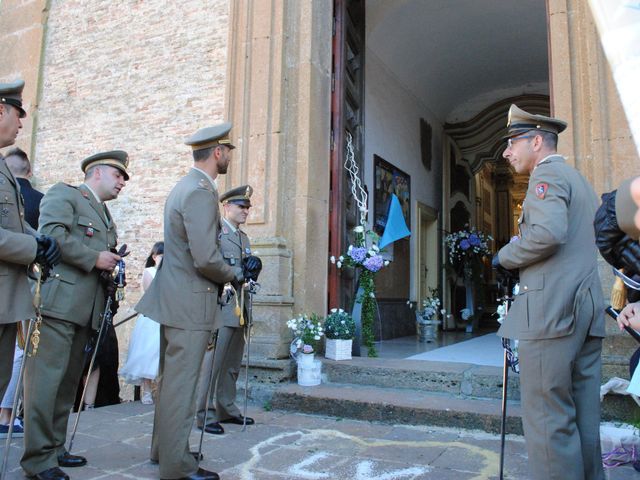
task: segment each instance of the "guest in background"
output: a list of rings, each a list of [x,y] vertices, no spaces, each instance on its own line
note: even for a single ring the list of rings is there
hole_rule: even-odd
[[[19,148],[14,148],[9,151],[5,157],[5,161],[9,169],[16,178],[20,186],[20,191],[24,199],[24,205],[25,209],[24,213],[26,222],[35,230],[38,230],[38,220],[40,212],[40,204],[44,194],[33,188],[30,181],[32,174],[31,164],[27,155],[24,151]]]
[[[160,325],[154,320],[140,313],[130,339],[129,348],[126,364],[119,373],[127,383],[142,386],[142,396],[141,403],[146,404],[153,404],[153,394],[159,367]],[[146,261],[142,279],[143,292],[147,290],[155,276],[162,259],[164,251],[164,242],[160,241],[155,243]]]

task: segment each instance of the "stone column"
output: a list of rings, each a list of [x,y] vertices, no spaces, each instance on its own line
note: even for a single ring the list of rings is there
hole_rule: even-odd
[[[604,54],[588,2],[581,0],[548,0],[550,77],[552,114],[569,122],[568,130],[560,136],[559,151],[568,156],[570,161],[587,177],[599,194],[617,187],[621,181],[637,170],[638,157],[607,60]]]
[[[287,356],[291,335],[286,326],[286,320],[301,312],[325,314],[327,288],[328,222],[332,4],[330,0],[236,0],[231,2],[228,77],[227,85],[228,117],[234,124],[232,132],[237,147],[231,169],[220,189],[247,183],[254,187],[253,207],[245,229],[252,240],[254,251],[262,258],[264,267],[260,280],[262,287],[254,302],[254,328],[252,354],[259,358],[282,358]]]

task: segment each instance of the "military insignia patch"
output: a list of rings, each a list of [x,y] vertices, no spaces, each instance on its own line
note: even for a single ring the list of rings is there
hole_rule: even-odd
[[[88,192],[84,191],[81,191],[81,193],[83,197],[88,199],[89,197],[89,196]]]
[[[91,227],[87,227],[86,229],[86,233],[85,233],[87,237],[93,237],[94,235],[94,229]]]
[[[548,189],[548,184],[546,183],[538,183],[535,188],[535,192],[537,197],[541,199],[544,199],[547,191]]]

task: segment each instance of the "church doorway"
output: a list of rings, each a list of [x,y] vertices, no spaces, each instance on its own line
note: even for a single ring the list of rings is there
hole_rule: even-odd
[[[368,226],[384,229],[383,181],[385,171],[404,182],[403,214],[412,236],[398,241],[389,248],[390,266],[378,274],[376,292],[379,316],[375,331],[384,357],[385,345],[412,344],[407,350],[391,348],[395,357],[433,349],[434,345],[417,346],[415,308],[436,289],[446,311],[438,338],[449,336],[457,341],[495,332],[496,283],[487,260],[474,281],[473,299],[474,313],[471,329],[460,314],[469,303],[468,287],[448,265],[445,235],[470,227],[492,237],[491,248],[494,252],[517,232],[517,218],[528,180],[516,176],[502,159],[506,112],[512,102],[534,113],[549,113],[549,61],[545,2],[537,0],[487,0],[435,1],[334,0],[332,128],[330,255],[345,251],[357,222],[357,212],[350,198],[349,180],[343,169],[347,140],[353,149],[368,196]],[[329,308],[353,303],[358,276],[329,267]]]

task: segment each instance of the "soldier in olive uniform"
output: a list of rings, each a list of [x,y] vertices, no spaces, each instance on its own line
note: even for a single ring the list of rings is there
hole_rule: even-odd
[[[498,332],[500,336],[519,340],[521,397],[524,431],[532,477],[539,480],[603,479],[599,432],[600,412],[601,346],[605,335],[602,290],[597,270],[597,251],[594,237],[593,220],[599,201],[590,184],[556,152],[557,137],[566,127],[566,122],[541,115],[532,115],[512,105],[509,112],[508,129],[508,145],[503,155],[517,172],[530,174],[529,185],[519,222],[520,237],[501,248],[493,260],[494,268],[520,271],[520,287],[507,318]]]
[[[67,424],[84,364],[84,349],[92,332],[99,328],[106,301],[107,287],[102,272],[112,272],[120,258],[113,252],[117,243],[116,226],[105,203],[116,198],[128,179],[128,155],[122,151],[111,151],[94,155],[84,160],[81,167],[85,175],[84,183],[78,187],[59,183],[50,188],[41,202],[40,230],[58,240],[62,253],[62,262],[56,269],[56,274],[42,286],[43,320],[40,330],[40,347],[36,356],[25,358],[25,449],[21,464],[28,477],[45,480],[70,478],[57,466],[74,467],[86,465],[86,458],[69,454],[65,448]]]
[[[236,404],[236,383],[239,373],[244,350],[246,329],[249,313],[245,305],[244,314],[240,317],[236,310],[237,296],[237,292],[231,290],[235,294],[223,308],[218,323],[215,327],[218,331],[215,354],[212,349],[206,352],[200,375],[197,404],[198,411],[197,428],[203,428],[208,386],[211,376],[211,368],[214,369],[209,407],[216,410],[206,419],[212,421],[204,426],[206,432],[214,434],[223,434],[224,430],[220,423],[234,423],[243,426],[243,418]],[[249,239],[240,228],[246,221],[251,204],[252,186],[244,185],[225,192],[220,198],[224,211],[221,233],[221,251],[226,262],[231,266],[241,265],[244,258],[252,254]],[[246,424],[250,425],[255,422],[252,418],[246,417]]]
[[[36,231],[28,225],[24,217],[24,205],[19,184],[0,154],[0,306],[0,383],[0,398],[4,395],[11,377],[17,326],[17,322],[34,317],[33,297],[27,279],[27,267],[35,261],[49,268],[59,260],[60,254],[57,243],[50,237],[42,236],[38,237]],[[21,120],[26,114],[22,106],[23,80],[10,83],[0,83],[0,148],[13,145],[21,126]]]
[[[163,260],[151,285],[136,307],[137,311],[160,323],[160,372],[150,460],[159,462],[161,479],[213,480],[219,478],[216,473],[199,468],[198,462],[189,450],[189,437],[194,421],[197,380],[206,347],[220,309],[218,299],[221,288],[227,282],[241,283],[244,279],[242,265],[230,266],[222,258],[219,241],[220,219],[217,190],[214,178],[227,172],[233,147],[228,136],[232,124],[226,123],[201,129],[185,141],[193,150],[194,166],[176,185],[167,198],[164,213],[164,231],[165,247]]]

